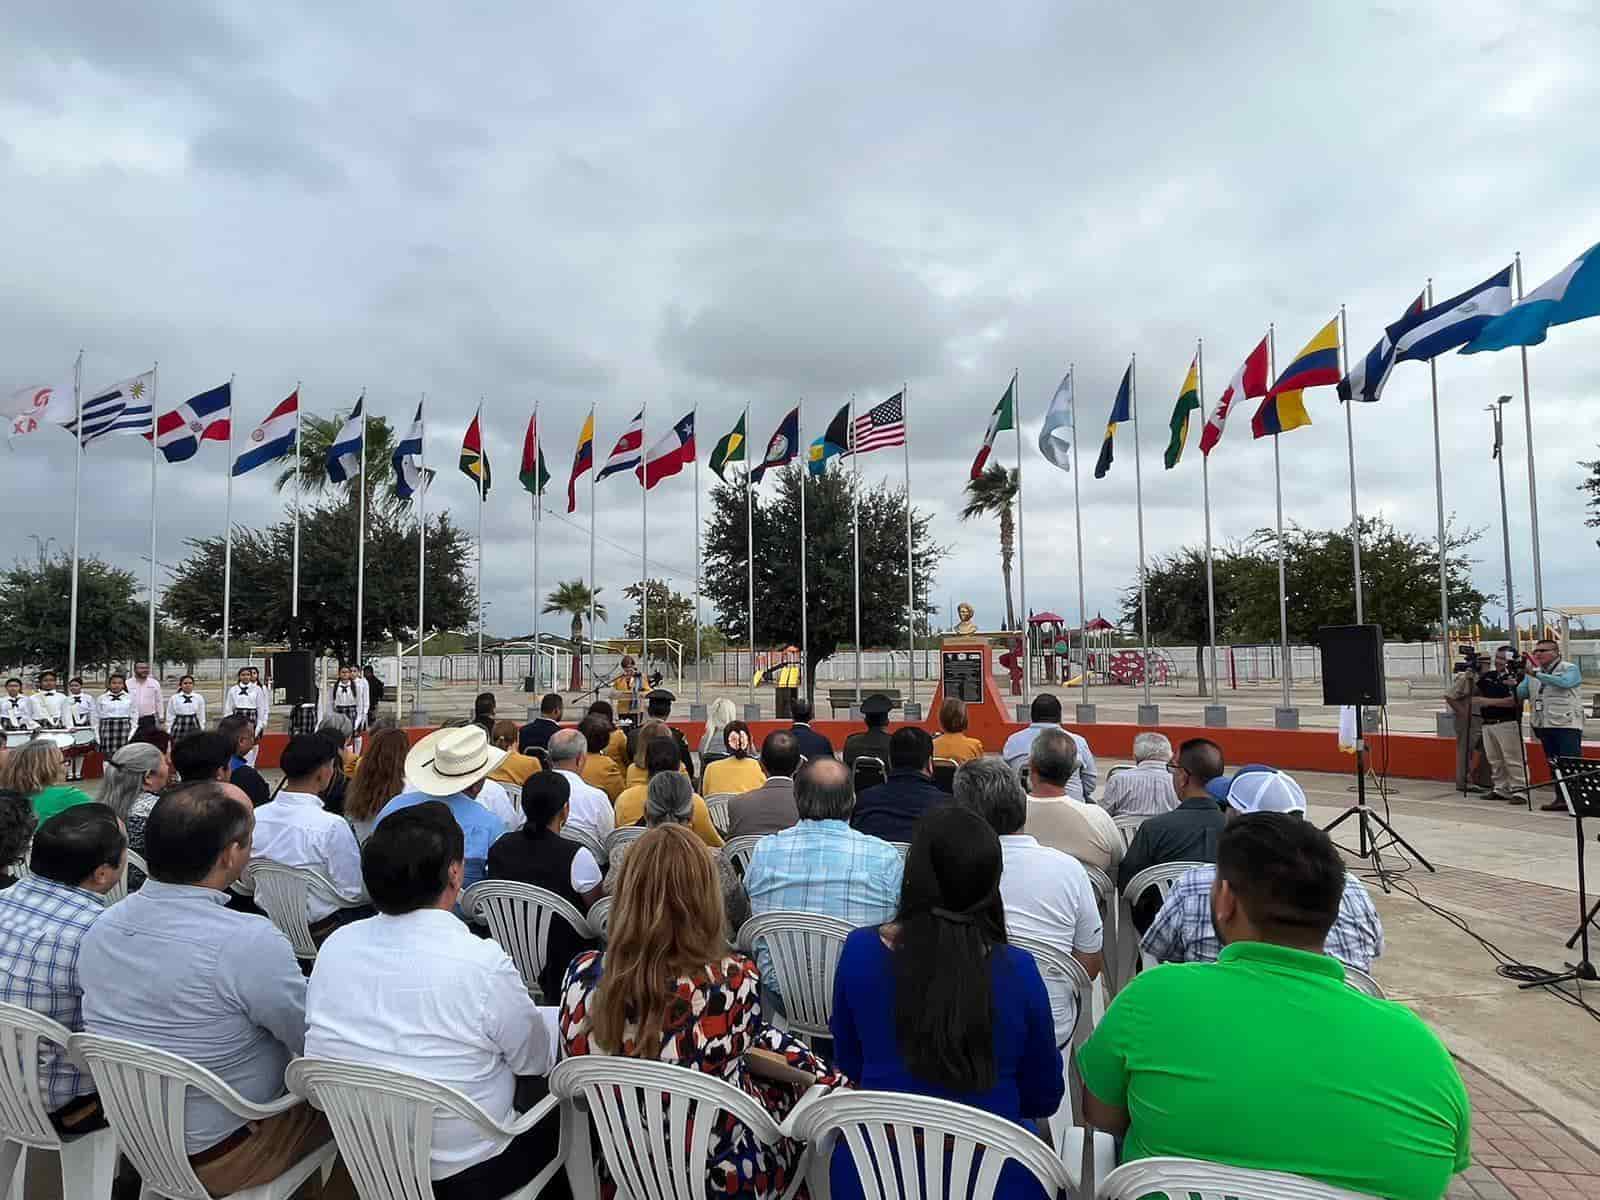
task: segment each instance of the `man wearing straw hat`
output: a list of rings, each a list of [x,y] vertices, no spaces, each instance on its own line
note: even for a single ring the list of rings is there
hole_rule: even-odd
[[[433,800],[442,801],[451,811],[463,832],[465,845],[465,885],[469,886],[485,878],[488,849],[506,831],[503,821],[477,800],[486,776],[499,766],[507,751],[493,747],[482,725],[442,728],[420,740],[407,755],[404,772],[408,790],[390,800],[380,812],[374,826],[395,811]]]

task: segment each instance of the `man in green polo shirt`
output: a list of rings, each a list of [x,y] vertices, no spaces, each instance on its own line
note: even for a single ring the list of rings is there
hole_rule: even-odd
[[[1087,1119],[1096,1127],[1125,1137],[1123,1162],[1159,1155],[1185,1157],[1250,1169],[1293,1173],[1352,1191],[1399,1200],[1438,1200],[1453,1175],[1469,1166],[1469,1102],[1464,1086],[1443,1043],[1416,1015],[1397,1003],[1373,999],[1344,984],[1342,964],[1320,952],[1344,891],[1344,866],[1327,835],[1308,822],[1262,812],[1234,819],[1219,838],[1212,916],[1224,948],[1218,962],[1162,965],[1137,976],[1118,996],[1078,1056]]]

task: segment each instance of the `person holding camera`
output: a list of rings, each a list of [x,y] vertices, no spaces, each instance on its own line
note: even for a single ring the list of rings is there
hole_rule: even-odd
[[[1472,702],[1482,724],[1483,748],[1492,773],[1492,790],[1489,798],[1522,804],[1527,794],[1526,766],[1521,729],[1522,701],[1515,695],[1525,669],[1520,655],[1510,645],[1496,649],[1493,669],[1479,672]]]
[[[1487,765],[1484,759],[1482,723],[1475,701],[1477,685],[1485,666],[1472,644],[1463,644],[1458,648],[1463,660],[1453,665],[1453,678],[1444,699],[1454,719],[1456,746],[1456,790],[1464,794],[1489,791]]]
[[[1543,749],[1548,763],[1558,757],[1580,757],[1584,719],[1579,692],[1582,681],[1579,667],[1562,659],[1556,640],[1545,638],[1536,642],[1532,655],[1533,669],[1526,672],[1516,688],[1517,697],[1530,700],[1533,730]],[[1566,811],[1566,805],[1559,794],[1541,809],[1553,812]]]

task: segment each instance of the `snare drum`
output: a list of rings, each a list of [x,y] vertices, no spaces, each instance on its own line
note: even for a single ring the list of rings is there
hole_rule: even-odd
[[[54,742],[59,749],[66,751],[74,745],[74,738],[70,732],[62,730],[50,730],[42,732],[38,735],[41,740],[48,740]]]
[[[95,731],[91,728],[86,727],[71,731],[70,737],[72,746],[86,749],[94,745],[96,740]]]
[[[9,730],[4,732],[4,743],[7,750],[19,748],[33,739],[33,732],[26,730]]]

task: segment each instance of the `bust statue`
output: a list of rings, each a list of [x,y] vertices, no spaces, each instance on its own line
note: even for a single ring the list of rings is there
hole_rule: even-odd
[[[957,607],[958,623],[953,631],[958,634],[967,635],[976,634],[978,630],[974,620],[974,609],[969,603],[961,602]]]

